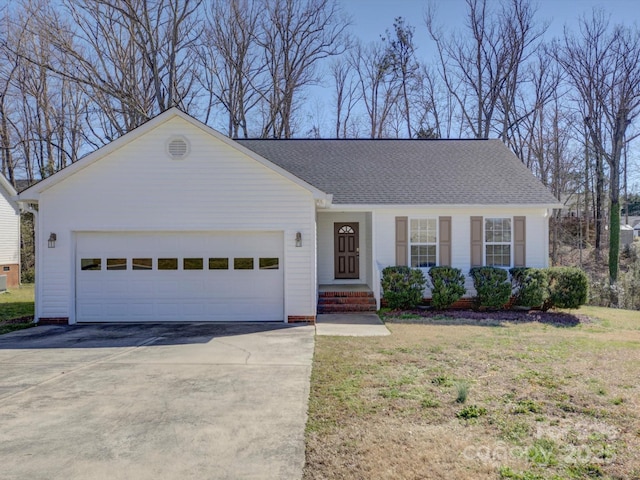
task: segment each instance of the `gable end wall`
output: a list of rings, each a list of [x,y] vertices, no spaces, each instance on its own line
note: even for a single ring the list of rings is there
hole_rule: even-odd
[[[42,253],[39,276],[41,284],[38,295],[39,317],[68,317],[73,321],[74,310],[75,232],[118,231],[196,232],[201,231],[282,231],[284,236],[285,316],[315,316],[316,284],[315,259],[315,204],[311,193],[180,118],[173,118],[139,138],[83,169],[42,193],[40,200],[39,248]],[[190,155],[184,160],[170,160],[165,153],[165,143],[171,135],[183,135],[190,143]],[[57,234],[56,249],[48,249],[46,242],[51,231]],[[295,232],[302,232],[303,247],[295,247]]]

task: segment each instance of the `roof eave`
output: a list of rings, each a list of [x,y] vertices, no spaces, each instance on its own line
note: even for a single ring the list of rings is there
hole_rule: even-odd
[[[507,203],[491,204],[384,204],[380,203],[370,204],[356,204],[336,203],[334,202],[325,209],[330,210],[347,210],[354,211],[384,209],[459,209],[480,208],[484,209],[491,208],[503,208],[524,209],[529,208],[546,209],[560,209],[564,206],[559,203],[512,204]]]
[[[8,193],[12,198],[16,196],[17,194],[16,190],[15,189],[12,184],[8,181],[4,175],[0,173],[0,186],[2,186]]]

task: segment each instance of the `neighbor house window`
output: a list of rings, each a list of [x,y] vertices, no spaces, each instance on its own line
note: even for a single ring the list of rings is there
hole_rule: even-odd
[[[437,218],[424,218],[420,219],[410,219],[410,263],[411,267],[429,268],[436,265],[437,251]]]
[[[512,223],[511,218],[486,218],[484,227],[485,243],[485,266],[507,267],[511,267],[511,252],[512,230]]]

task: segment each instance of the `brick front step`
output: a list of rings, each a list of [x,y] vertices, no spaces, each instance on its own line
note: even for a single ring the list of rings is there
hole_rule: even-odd
[[[376,312],[376,305],[350,304],[341,304],[337,305],[318,305],[318,314],[337,313],[345,313],[372,312]]]
[[[317,310],[319,314],[328,313],[349,313],[374,312],[377,310],[376,305],[376,301],[372,292],[368,291],[323,291],[319,293]]]
[[[373,293],[368,291],[352,291],[354,292],[346,291],[323,291],[318,293],[320,298],[333,297],[331,298],[338,297],[369,297],[373,298]]]
[[[375,305],[376,303],[374,297],[320,297],[318,300],[319,305],[340,304],[364,304]]]

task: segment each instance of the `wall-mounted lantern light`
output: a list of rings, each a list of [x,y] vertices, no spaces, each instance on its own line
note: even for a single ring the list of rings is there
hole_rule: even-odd
[[[302,236],[301,232],[297,232],[295,238],[295,246],[297,247],[301,247],[302,245]]]
[[[55,248],[55,244],[57,239],[57,237],[56,233],[50,233],[50,235],[48,241],[48,248]]]

